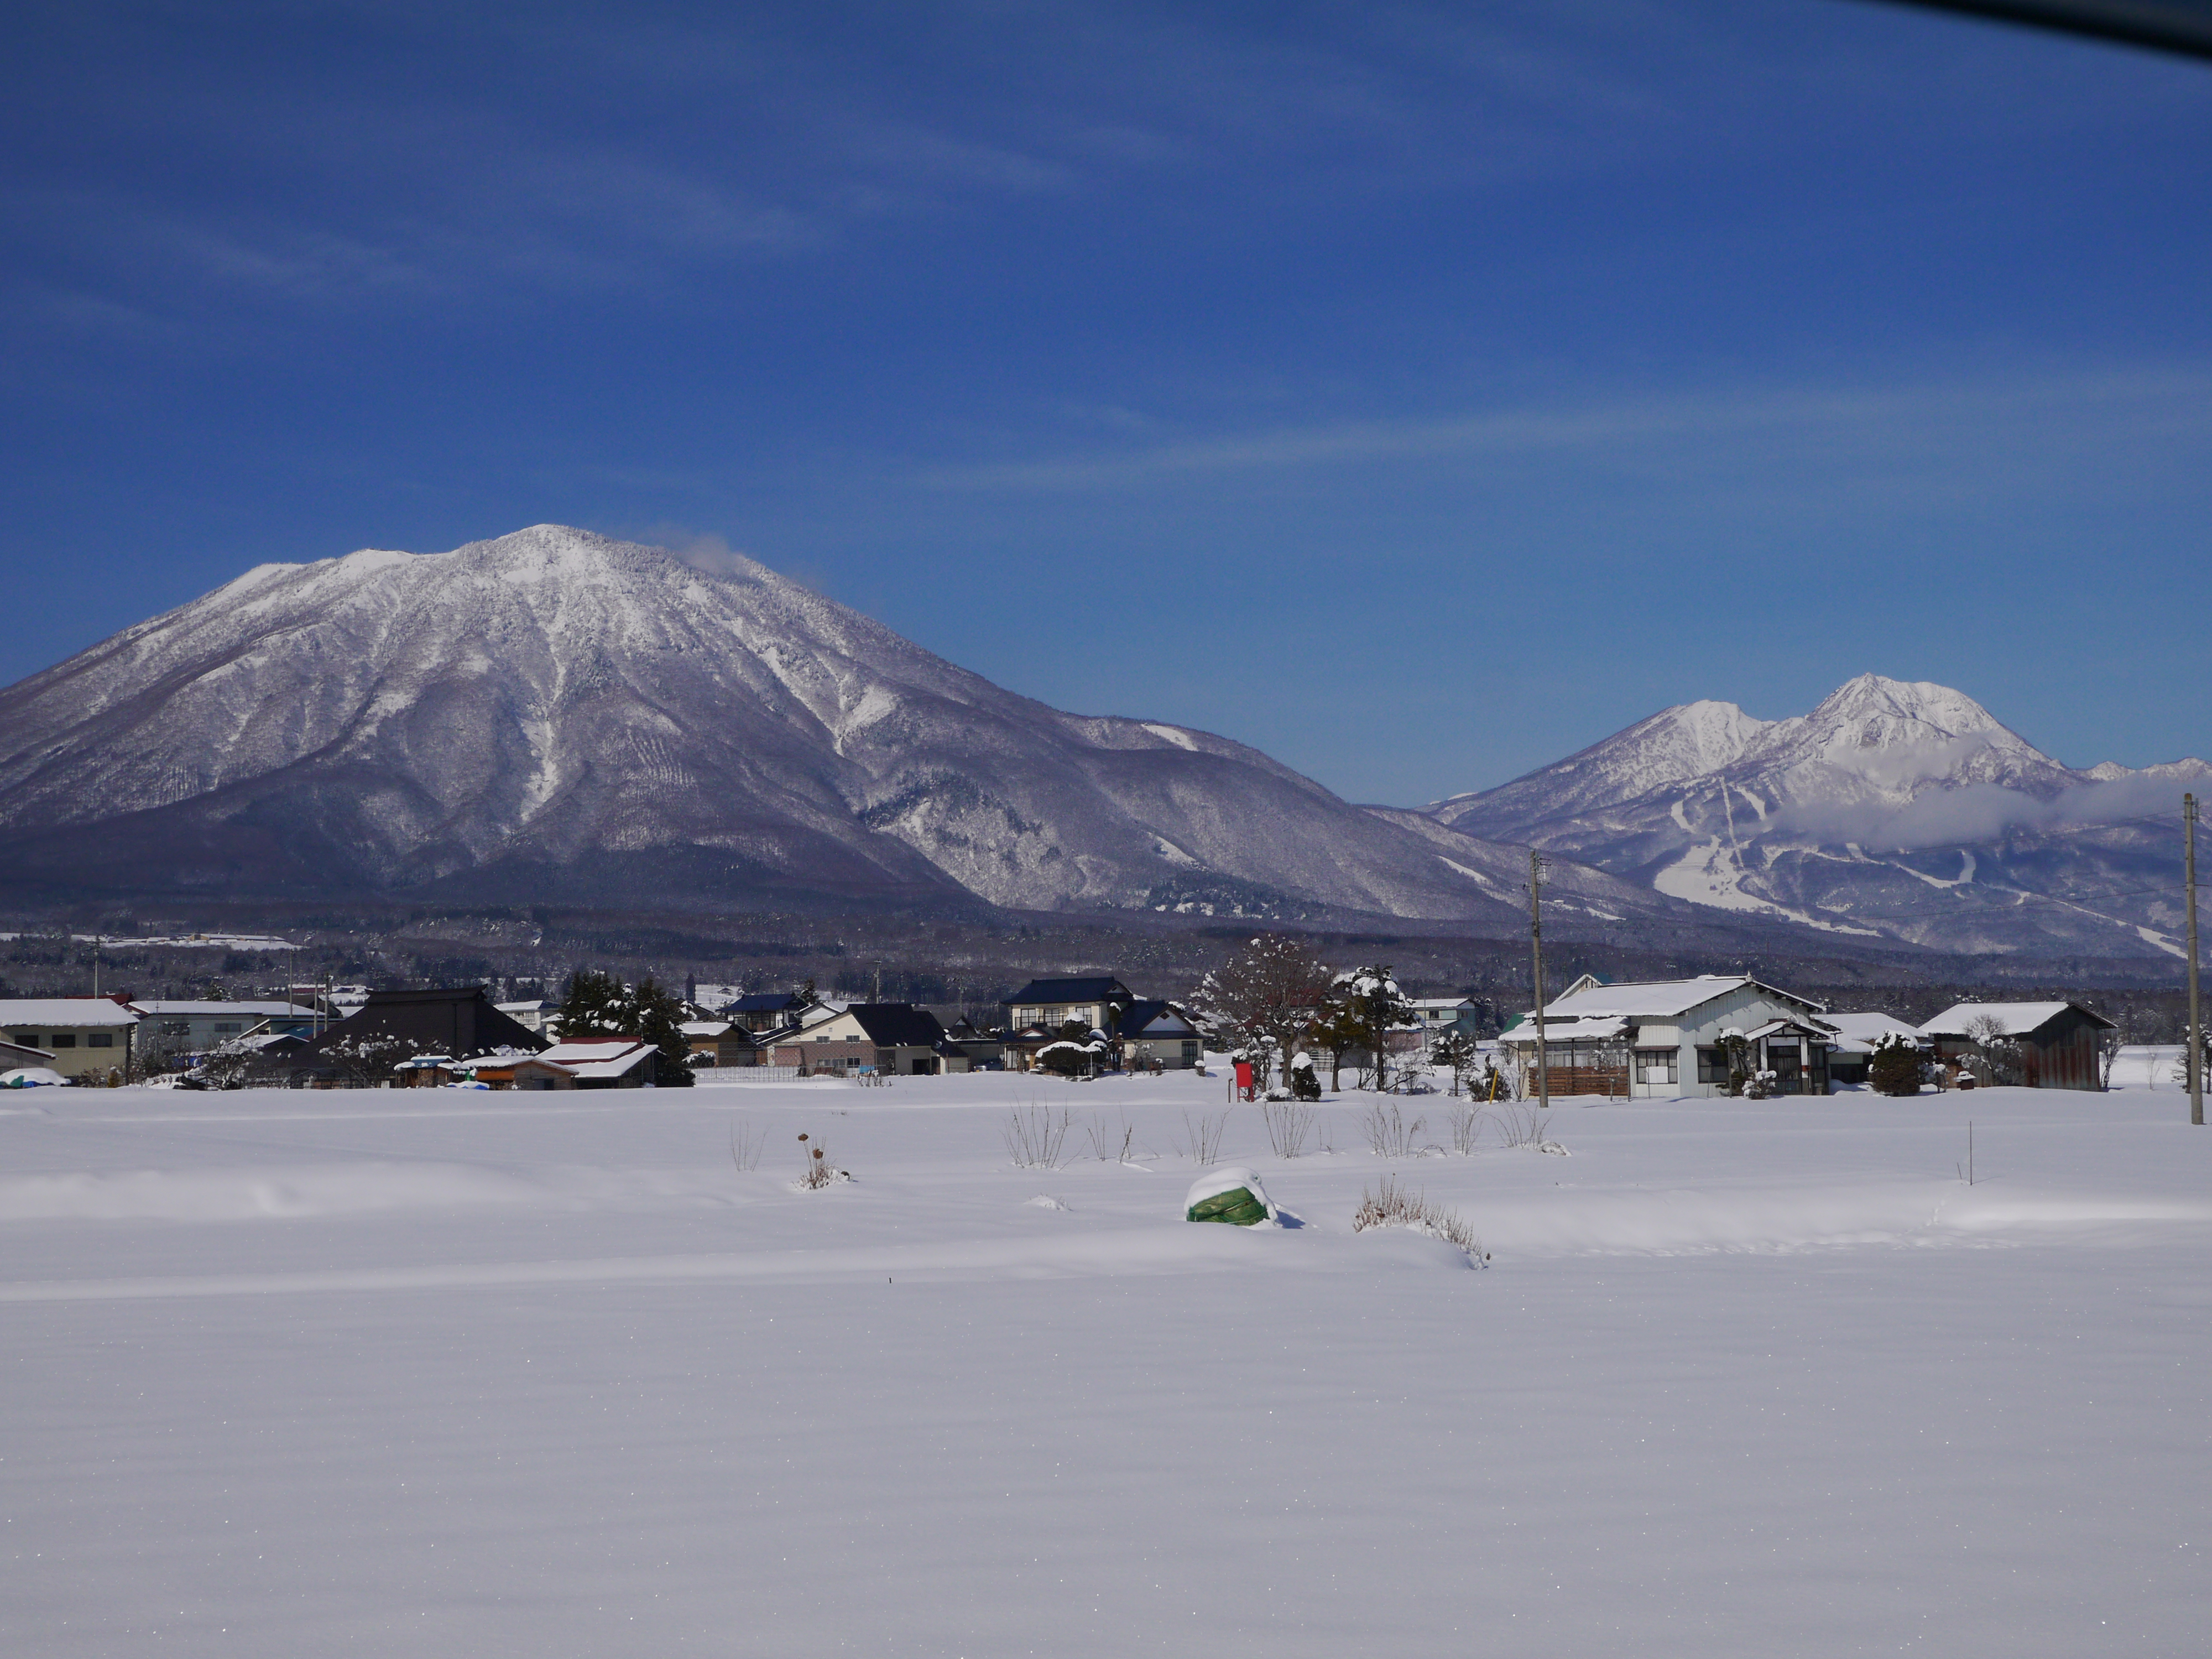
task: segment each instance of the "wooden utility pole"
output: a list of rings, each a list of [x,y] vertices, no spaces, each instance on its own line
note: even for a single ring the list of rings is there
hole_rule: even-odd
[[[1543,864],[1540,854],[1532,848],[1529,864],[1530,913],[1538,1088],[1541,1109],[1549,1109],[1547,1052],[1546,1036],[1545,994],[1540,927],[1540,889]]]
[[[2198,802],[2193,793],[2184,794],[2187,969],[2189,1010],[2187,1062],[2192,1125],[2202,1127],[2204,1122],[2203,1103],[2203,1032],[2200,1012],[2196,859],[2196,830],[2198,819]]]

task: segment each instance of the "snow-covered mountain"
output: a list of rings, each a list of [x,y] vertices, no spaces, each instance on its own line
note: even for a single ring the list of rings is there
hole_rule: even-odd
[[[0,880],[15,890],[340,894],[399,890],[516,900],[558,897],[632,903],[828,902],[1304,915],[1317,908],[1510,925],[1521,856],[1411,815],[1376,816],[1239,743],[1166,723],[1067,714],[1006,691],[754,562],[708,574],[660,550],[549,525],[436,555],[368,550],[309,565],[268,565],[0,693]],[[1666,914],[1678,906],[1596,871],[1569,878],[1607,914]]]
[[[1539,844],[1697,905],[1962,951],[2052,950],[2132,954],[2177,950],[2179,795],[2212,769],[2195,759],[2135,771],[2110,763],[2077,771],[2047,757],[1963,692],[1863,674],[1835,690],[1808,714],[1766,722],[1728,702],[1700,702],[1666,709],[1577,754],[1492,790],[1451,798],[1425,809],[1437,821],[1484,838]]]

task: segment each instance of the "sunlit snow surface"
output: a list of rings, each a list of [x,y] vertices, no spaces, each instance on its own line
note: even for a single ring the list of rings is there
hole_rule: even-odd
[[[1288,1224],[1256,1230],[1183,1224],[1185,1115],[1223,1110],[1218,1078],[1053,1085],[1005,1077],[558,1097],[52,1091],[0,1099],[0,1510],[6,1561],[0,1651],[23,1655],[1058,1654],[2029,1655],[2200,1652],[2211,1568],[2212,1138],[2148,1057],[2124,1092],[1562,1108],[1564,1158],[1501,1150],[1386,1164],[1364,1152],[1352,1099],[1318,1110],[1333,1154],[1271,1159],[1256,1108],[1235,1108],[1223,1156],[1258,1170]],[[1493,1267],[1410,1233],[1350,1234],[1360,1189],[1389,1170],[1473,1221]],[[1062,1170],[1014,1169],[1002,1136],[1015,1103],[1066,1101],[1077,1115]],[[802,1128],[854,1180],[795,1192]],[[1123,1112],[1136,1127],[1137,1167],[1091,1157],[1093,1114],[1118,1154]],[[733,1168],[732,1139],[765,1135],[759,1169]],[[1410,1103],[1448,1139],[1437,1097]],[[1972,1117],[1977,1185],[1960,1181]]]

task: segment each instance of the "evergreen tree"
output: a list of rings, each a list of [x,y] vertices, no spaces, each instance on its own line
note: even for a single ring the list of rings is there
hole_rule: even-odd
[[[624,988],[614,976],[579,967],[572,975],[562,1003],[560,1016],[560,1034],[563,1040],[583,1040],[640,1035],[628,1024],[630,1012]]]
[[[1363,968],[1339,977],[1337,983],[1352,1030],[1358,1033],[1358,1045],[1368,1048],[1376,1055],[1375,1087],[1380,1091],[1387,1086],[1388,1033],[1412,1023],[1414,1011],[1396,984],[1387,964]]]
[[[629,995],[633,1034],[655,1048],[659,1054],[658,1082],[663,1086],[690,1086],[696,1081],[690,1066],[690,1042],[681,1028],[685,1013],[684,1001],[660,988],[651,975],[647,975]]]
[[[1893,1097],[1909,1097],[1917,1094],[1921,1080],[1922,1055],[1917,1043],[1899,1031],[1883,1032],[1874,1042],[1869,1071],[1870,1085],[1880,1094]]]

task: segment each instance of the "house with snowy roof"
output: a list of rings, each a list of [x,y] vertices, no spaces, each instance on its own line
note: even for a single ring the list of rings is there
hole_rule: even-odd
[[[2026,1087],[2095,1091],[2104,1089],[2100,1055],[2105,1036],[2117,1029],[2113,1022],[2072,1001],[2025,1003],[1959,1003],[1920,1026],[1939,1062],[1954,1064],[1977,1047],[1977,1036],[1968,1029],[1992,1020],[2020,1050],[2020,1084]]]
[[[1116,1030],[1125,1067],[1162,1070],[1195,1069],[1201,1062],[1201,1038],[1194,1023],[1182,1009],[1164,1000],[1137,1000],[1121,1011]]]
[[[1613,1097],[1694,1097],[1727,1095],[1730,1066],[1723,1039],[1739,1035],[1749,1044],[1756,1069],[1773,1072],[1777,1093],[1827,1093],[1828,1054],[1834,1035],[1823,1018],[1824,1006],[1744,975],[1708,975],[1693,979],[1607,984],[1586,975],[1545,1007],[1545,1063],[1552,1096],[1603,1095]],[[1504,1031],[1499,1041],[1534,1074],[1537,1027],[1533,1010]]]
[[[773,1052],[774,1065],[799,1066],[807,1074],[932,1075],[940,1069],[940,1048],[947,1035],[936,1016],[926,1009],[907,1003],[855,1004],[779,1040]]]

